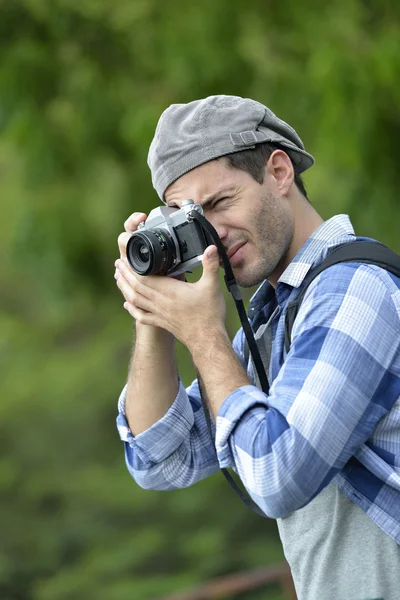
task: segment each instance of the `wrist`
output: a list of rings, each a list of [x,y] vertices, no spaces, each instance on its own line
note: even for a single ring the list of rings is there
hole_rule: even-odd
[[[206,361],[210,360],[215,352],[221,352],[231,351],[231,341],[225,328],[211,328],[207,327],[200,332],[193,332],[192,338],[188,348],[191,354],[193,362],[197,365],[205,360]]]
[[[227,397],[233,392],[243,386],[248,386],[250,382],[237,355],[233,349],[232,345],[226,330],[215,329],[211,331],[207,330],[208,339],[203,335],[199,338],[197,343],[193,343],[190,350],[194,364],[205,389],[208,404],[215,420],[219,412],[220,408]]]
[[[140,324],[141,323],[136,322],[135,327],[135,333],[136,343],[144,344],[147,345],[147,344],[154,348],[159,345],[165,349],[165,346],[170,347],[174,350],[175,344],[175,337],[171,333],[166,330],[156,326]]]

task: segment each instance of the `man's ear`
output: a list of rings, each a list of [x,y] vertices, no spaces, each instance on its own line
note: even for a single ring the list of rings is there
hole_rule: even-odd
[[[286,195],[293,183],[295,174],[292,163],[288,155],[282,149],[276,149],[270,156],[265,167],[265,175],[270,179],[271,177],[278,192],[282,195]]]

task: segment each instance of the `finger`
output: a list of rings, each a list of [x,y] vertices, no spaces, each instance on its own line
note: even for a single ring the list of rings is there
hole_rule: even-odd
[[[118,237],[118,245],[121,259],[126,257],[126,249],[127,243],[130,238],[132,234],[131,233],[123,232],[125,233],[121,233]]]
[[[136,231],[137,227],[141,222],[146,220],[147,216],[145,213],[134,212],[125,222],[124,225],[125,232],[121,233],[118,238],[118,245],[121,259],[126,257],[126,249],[127,243],[132,233]]]
[[[134,319],[141,324],[157,326],[157,321],[155,317],[150,313],[144,311],[138,308],[134,305],[126,301],[123,306]]]
[[[152,300],[154,300],[157,293],[150,284],[149,280],[147,285],[146,282],[149,277],[144,277],[139,275],[135,273],[127,263],[126,259],[124,260],[120,259],[115,262],[116,269],[122,274],[129,284],[135,291]]]
[[[217,248],[215,245],[210,245],[205,251],[203,255],[202,266],[203,264],[203,274],[202,278],[209,281],[213,281],[218,278],[219,268],[219,256]]]
[[[147,216],[145,213],[135,212],[125,221],[124,225],[125,231],[131,233],[135,231],[136,231],[137,227],[141,222],[146,220]]]
[[[128,301],[132,301],[133,299],[133,291],[132,289],[121,273],[118,272],[116,278],[116,282],[117,286],[126,300]]]
[[[126,301],[145,311],[149,312],[154,309],[154,305],[150,300],[134,290],[132,288],[129,283],[121,273],[117,280],[117,285],[124,297]]]

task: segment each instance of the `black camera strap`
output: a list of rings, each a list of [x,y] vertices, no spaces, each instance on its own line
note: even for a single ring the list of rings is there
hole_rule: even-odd
[[[268,395],[269,389],[269,384],[268,380],[254,335],[246,313],[242,298],[242,294],[234,276],[233,271],[224,247],[215,229],[207,219],[197,211],[193,210],[191,213],[191,217],[199,222],[202,227],[210,236],[217,247],[223,262],[225,273],[224,279],[227,287],[235,302],[239,317],[260,383],[262,391]],[[240,498],[245,505],[256,514],[265,518],[268,518],[255,502],[243,491],[240,488],[227,469],[221,468],[222,472],[231,487]],[[198,373],[199,389],[208,429],[211,438],[214,444],[210,414],[205,400],[206,392]]]

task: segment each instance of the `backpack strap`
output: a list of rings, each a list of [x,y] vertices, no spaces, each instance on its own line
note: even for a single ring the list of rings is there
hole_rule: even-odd
[[[291,340],[291,334],[294,322],[302,301],[311,282],[324,270],[336,264],[346,262],[356,262],[376,265],[390,272],[400,279],[400,256],[392,250],[379,242],[375,241],[356,241],[343,244],[338,246],[327,256],[325,260],[312,271],[306,278],[299,296],[293,301],[289,303],[285,317],[285,351],[289,352]]]

